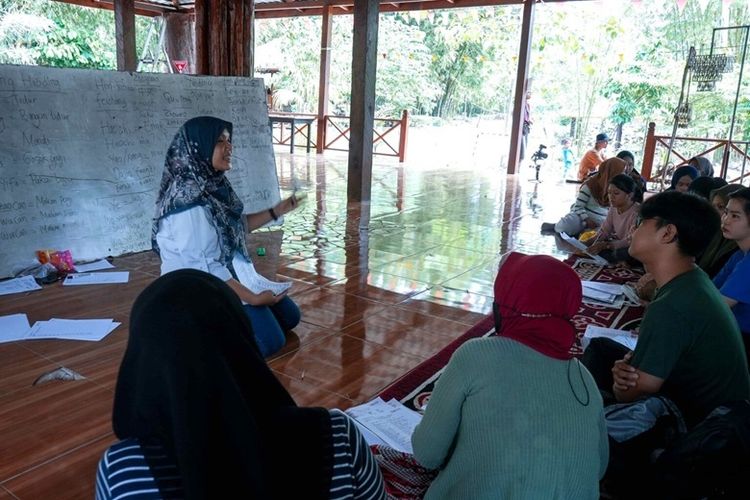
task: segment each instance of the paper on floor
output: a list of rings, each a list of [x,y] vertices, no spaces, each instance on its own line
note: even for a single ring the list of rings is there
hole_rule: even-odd
[[[120,271],[118,272],[104,272],[82,273],[69,274],[63,282],[63,285],[81,285],[104,284],[127,283],[129,279],[129,271]]]
[[[24,276],[22,277],[16,278],[0,282],[0,295],[32,291],[41,289],[42,287],[38,285],[32,276]]]
[[[93,341],[98,341],[102,339],[121,324],[110,319],[60,319],[54,318],[48,321],[37,321],[33,326],[25,338],[29,340],[40,339],[59,339]]]
[[[106,269],[111,269],[115,267],[115,266],[105,259],[97,261],[83,264],[75,264],[75,268],[77,273],[91,272]]]
[[[369,444],[379,444],[383,443],[399,451],[413,453],[411,442],[411,437],[415,428],[421,420],[421,414],[407,408],[395,399],[386,403],[380,397],[369,402],[349,409],[345,412],[351,416],[359,427],[367,430],[363,433]],[[374,442],[368,440],[366,436],[374,436]]]
[[[22,340],[28,334],[30,327],[27,316],[26,314],[11,314],[13,315],[0,316],[0,343]]]

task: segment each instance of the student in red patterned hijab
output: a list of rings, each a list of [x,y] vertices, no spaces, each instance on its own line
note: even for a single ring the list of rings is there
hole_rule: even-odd
[[[495,310],[497,334],[469,340],[456,350],[436,383],[423,417],[412,436],[414,457],[424,468],[440,470],[425,495],[425,500],[448,498],[492,499],[501,498],[554,498],[599,499],[599,481],[608,465],[608,441],[602,413],[602,400],[591,374],[569,353],[576,335],[569,320],[578,310],[582,295],[580,279],[570,267],[548,256],[529,256],[513,252],[501,266],[495,286]]]
[[[569,266],[551,257],[542,255],[529,256],[514,251],[508,257],[499,271],[494,286],[495,300],[493,305],[498,335],[516,340],[549,357],[566,360],[572,357],[569,351],[575,339],[575,330],[569,320],[577,312],[582,300],[582,289],[580,277]]]

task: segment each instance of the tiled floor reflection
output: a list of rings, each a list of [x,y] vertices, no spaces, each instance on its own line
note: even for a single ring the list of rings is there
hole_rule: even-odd
[[[298,210],[287,215],[283,225],[261,230],[247,238],[257,268],[268,277],[293,281],[291,295],[303,312],[302,322],[289,337],[286,346],[269,364],[299,404],[343,408],[368,400],[393,381],[444,347],[491,311],[494,277],[504,255],[513,250],[563,256],[552,237],[539,235],[540,222],[555,220],[568,209],[578,186],[553,181],[554,172],[544,172],[542,184],[530,183],[531,169],[509,178],[502,170],[453,165],[449,168],[434,168],[414,160],[406,165],[375,158],[371,204],[346,204],[346,156],[291,155],[277,151],[277,165],[283,195],[298,189],[307,190],[308,198]],[[0,297],[0,315],[25,312],[31,321],[53,317],[111,317],[124,324],[100,343],[52,341],[0,344],[0,486],[0,498],[92,498],[94,467],[103,449],[112,441],[110,414],[117,371],[127,340],[128,313],[137,294],[159,275],[159,262],[151,252],[115,258],[115,266],[131,271],[131,282],[123,286],[63,288],[56,283],[37,293]],[[63,365],[85,375],[85,381],[30,385],[42,373]],[[260,246],[266,250],[264,257],[256,256]]]

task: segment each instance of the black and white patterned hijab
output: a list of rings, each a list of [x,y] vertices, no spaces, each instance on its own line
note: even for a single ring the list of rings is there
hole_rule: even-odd
[[[243,213],[243,204],[232,188],[223,171],[218,171],[213,168],[212,161],[213,152],[218,139],[226,129],[232,135],[232,123],[217,118],[204,116],[190,119],[180,129],[175,136],[167,152],[152,229],[152,248],[159,255],[159,250],[156,239],[160,220],[166,216],[198,206],[203,206],[208,210],[211,221],[218,233],[221,252],[220,261],[228,266],[237,250],[250,261],[245,242],[246,225]]]

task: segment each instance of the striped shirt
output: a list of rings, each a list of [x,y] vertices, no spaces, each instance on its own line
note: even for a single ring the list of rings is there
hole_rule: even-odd
[[[171,499],[184,498],[179,472],[175,464],[169,460],[161,446],[147,446],[134,439],[126,439],[110,447],[99,462],[96,484],[96,500],[115,500],[119,499],[140,500]],[[379,500],[385,498],[383,477],[369,448],[357,428],[345,414],[337,410],[330,410],[333,447],[333,470],[329,498],[333,500]],[[161,489],[156,485],[158,476]]]
[[[571,207],[571,212],[580,216],[581,220],[593,219],[598,225],[601,225],[607,216],[610,207],[600,205],[598,201],[594,198],[587,184],[584,184],[579,191],[578,195],[574,203]]]
[[[331,420],[331,429],[333,441],[333,472],[330,490],[330,499],[385,499],[384,481],[381,472],[373,455],[359,430],[349,417],[339,410],[330,410]]]
[[[173,462],[168,458],[162,447],[142,444],[134,439],[127,439],[113,445],[105,453],[99,463],[97,474],[96,489],[96,500],[115,500],[127,498],[131,499],[146,500],[168,498],[184,498],[179,471]],[[161,492],[157,485],[156,476],[160,479],[162,486]]]

